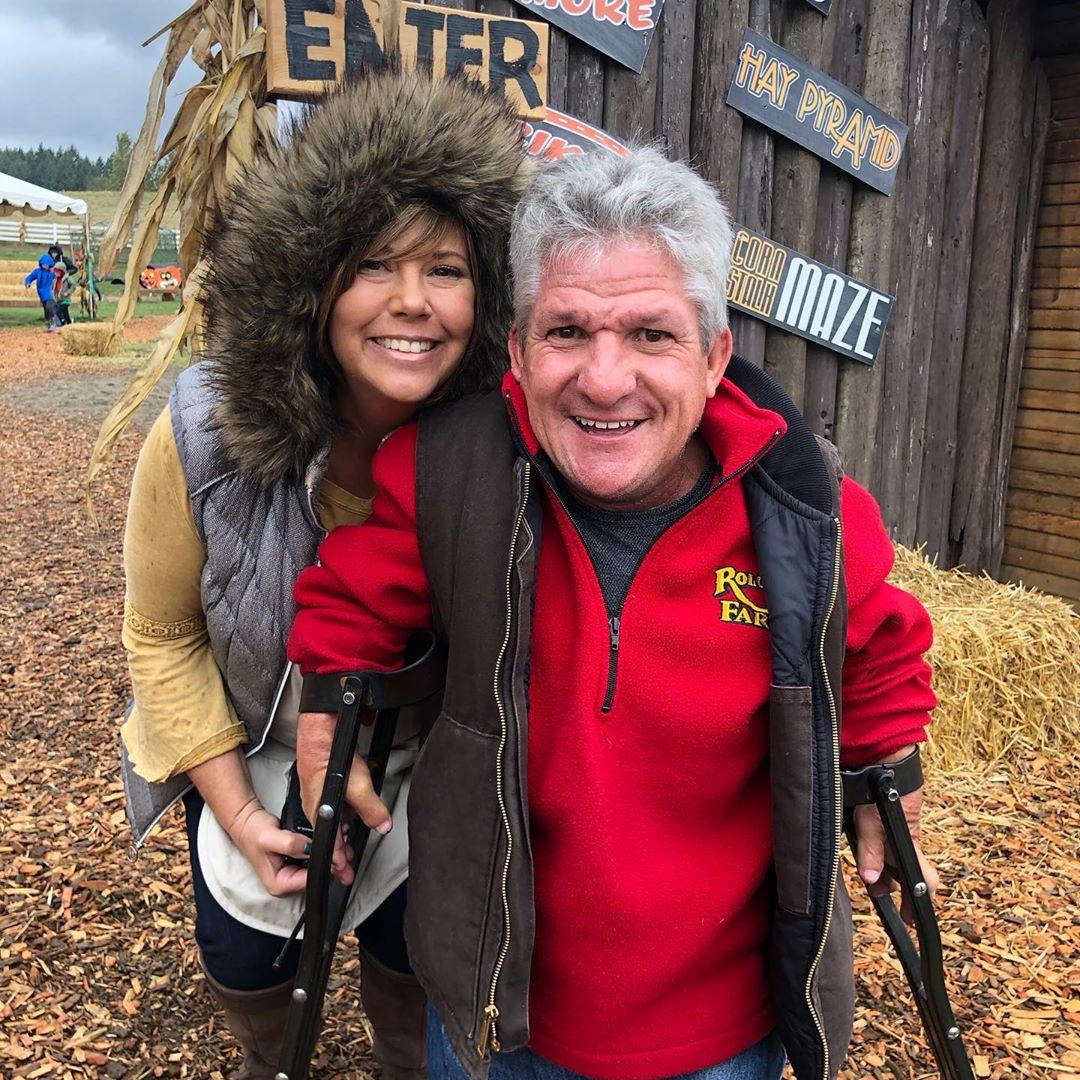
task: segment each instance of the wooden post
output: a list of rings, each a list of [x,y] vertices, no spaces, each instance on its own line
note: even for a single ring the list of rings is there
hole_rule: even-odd
[[[604,120],[604,64],[600,55],[589,46],[571,36],[568,40],[566,111],[595,127],[602,127]]]
[[[818,207],[819,182],[822,164],[818,156],[781,137],[776,141],[773,186],[772,238],[797,251],[808,252],[813,248]],[[782,46],[820,71],[831,57],[838,19],[821,17],[821,13],[808,4],[788,10]],[[803,407],[807,345],[806,339],[768,325],[765,337],[764,367],[784,388],[798,407]]]
[[[909,82],[909,117],[914,123],[907,151],[910,163],[907,210],[907,232],[899,254],[904,263],[903,286],[898,285],[899,319],[901,350],[907,366],[906,380],[898,384],[896,397],[906,403],[899,411],[903,418],[895,444],[899,465],[894,471],[892,520],[895,526],[893,535],[907,546],[915,545],[927,404],[931,380],[934,319],[931,300],[942,287],[954,289],[957,282],[943,283],[939,277],[946,183],[942,183],[948,147],[941,133],[949,130],[954,108],[965,109],[969,103],[956,99],[958,34],[961,0],[938,0],[928,9],[929,21],[921,27],[913,17]],[[891,399],[887,369],[884,408],[888,416]],[[975,138],[966,147],[968,153],[975,153]],[[883,497],[890,486],[880,485]]]
[[[742,124],[741,153],[739,157],[737,196],[733,209],[739,223],[767,236],[772,234],[774,135],[768,128],[750,121]],[[764,366],[766,324],[750,315],[733,312],[731,322],[736,351],[759,367]],[[748,11],[749,26],[774,39],[779,35],[773,23],[772,5],[769,0],[750,0]],[[734,54],[743,35],[740,27],[732,49]],[[735,113],[734,109],[724,106],[725,111]]]
[[[1029,109],[1025,145],[1028,151],[1027,182],[1022,188],[1017,213],[1016,246],[1014,255],[1008,344],[1003,391],[1000,403],[1000,422],[994,430],[996,444],[991,460],[984,542],[987,569],[993,576],[999,574],[1004,546],[1004,514],[1025,344],[1027,336],[1033,256],[1050,122],[1051,100],[1049,85],[1041,63],[1035,61],[1026,98]]]
[[[724,103],[734,68],[743,29],[747,24],[750,0],[698,0],[690,143],[694,162],[701,175],[716,185],[726,205],[734,211],[739,187],[738,181],[740,146],[744,128],[741,114]]]
[[[847,473],[864,485],[872,482],[877,446],[883,372],[890,353],[888,333],[873,366],[846,362],[839,366],[835,436]],[[867,22],[867,59],[862,95],[893,116],[904,115],[905,59],[912,0],[870,0]],[[890,199],[857,183],[853,198],[847,273],[871,285],[889,291],[895,217],[895,195]]]
[[[979,315],[969,319],[966,329],[958,427],[958,457],[950,526],[953,559],[973,571],[982,570],[988,561],[984,541],[993,428],[999,419],[1009,341],[1011,273],[1007,272],[1015,253],[1016,214],[1019,196],[1018,174],[1023,162],[1016,150],[1016,133],[1024,129],[1023,96],[1017,88],[1025,86],[1031,53],[1033,0],[991,0],[987,14],[991,48],[982,159],[979,177],[968,310]]]
[[[687,160],[690,156],[693,82],[695,49],[695,0],[667,0],[662,15],[663,26],[659,64],[659,89],[657,103],[656,130],[666,144],[668,156],[674,159]]]
[[[938,285],[934,299],[932,360],[929,377],[933,384],[927,400],[917,528],[917,536],[930,558],[945,557],[957,450],[957,418],[961,379],[977,183],[982,151],[982,138],[989,57],[989,34],[983,14],[974,0],[966,0],[961,11],[954,99],[966,105],[953,111],[948,140],[948,156],[945,168],[945,197]]]
[[[652,44],[640,75],[614,61],[608,61],[605,65],[604,108],[604,129],[621,140],[634,142],[649,139],[654,135],[659,77],[659,57],[663,49],[663,39],[667,17],[667,4],[665,11],[655,32]],[[675,0],[686,4],[690,0]]]
[[[817,218],[812,255],[827,265],[844,270],[847,260],[852,194],[855,180],[843,171],[833,168],[824,168],[820,175]],[[806,351],[805,384],[803,407],[804,414],[813,431],[830,440],[834,438],[834,427],[838,364],[852,361],[838,358],[837,353],[808,341]],[[844,5],[833,11],[829,17],[838,20],[830,65],[825,70],[844,85],[854,87],[862,86],[864,74],[865,44],[863,32],[869,0],[845,0]]]

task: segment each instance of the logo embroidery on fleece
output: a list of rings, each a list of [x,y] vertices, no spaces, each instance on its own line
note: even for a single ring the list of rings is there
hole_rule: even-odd
[[[714,596],[718,597],[720,608],[719,620],[726,622],[768,629],[768,609],[752,599],[745,590],[750,589],[761,591],[764,586],[760,576],[731,566],[724,566],[715,570],[715,585]]]

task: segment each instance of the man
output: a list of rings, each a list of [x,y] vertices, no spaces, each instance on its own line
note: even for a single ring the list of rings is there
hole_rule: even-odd
[[[430,996],[429,1077],[666,1077],[690,1073],[711,1080],[779,1077],[786,1051],[800,1080],[835,1078],[850,1035],[853,1005],[850,908],[839,874],[839,766],[897,760],[915,749],[935,702],[924,660],[931,624],[917,601],[884,582],[894,556],[872,497],[833,467],[777,384],[733,354],[724,301],[732,230],[714,190],[686,167],[643,149],[628,157],[572,157],[542,172],[517,209],[511,239],[516,314],[503,393],[432,411],[388,439],[376,459],[377,500],[366,527],[338,530],[322,545],[320,566],[301,574],[290,654],[305,673],[398,667],[408,633],[431,626],[450,646],[443,708],[418,761],[408,812],[411,853],[407,931],[413,965]],[[309,813],[320,790],[334,717],[302,715],[298,759]],[[392,827],[360,764],[353,768],[348,800],[371,827]],[[861,816],[860,873],[883,891],[881,824]],[[921,791],[905,801],[916,826]]]

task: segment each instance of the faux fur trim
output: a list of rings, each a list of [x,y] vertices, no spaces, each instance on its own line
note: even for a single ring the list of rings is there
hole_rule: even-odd
[[[428,76],[383,69],[352,78],[304,115],[284,147],[277,147],[249,168],[207,239],[209,271],[204,292],[207,319],[204,350],[218,399],[215,417],[230,461],[263,487],[287,477],[300,479],[309,460],[332,436],[335,423],[330,400],[333,376],[315,354],[314,323],[320,296],[335,266],[355,247],[373,238],[408,202],[425,201],[457,218],[471,236],[478,264],[478,314],[471,349],[444,391],[448,398],[496,386],[506,365],[506,339],[512,311],[507,242],[512,211],[533,172],[523,152],[519,125],[504,101],[473,81],[457,78],[433,83]]]

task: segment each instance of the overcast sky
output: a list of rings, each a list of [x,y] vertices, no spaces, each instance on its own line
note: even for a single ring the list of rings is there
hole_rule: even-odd
[[[144,117],[150,80],[165,45],[165,35],[145,49],[139,45],[188,6],[190,0],[61,0],[53,5],[22,0],[0,0],[0,129],[0,146],[36,147],[39,143],[58,148],[73,145],[91,159],[111,153],[117,131],[126,130],[134,140]],[[199,80],[200,71],[189,58],[181,67],[169,93],[162,133],[182,99],[182,92]]]

